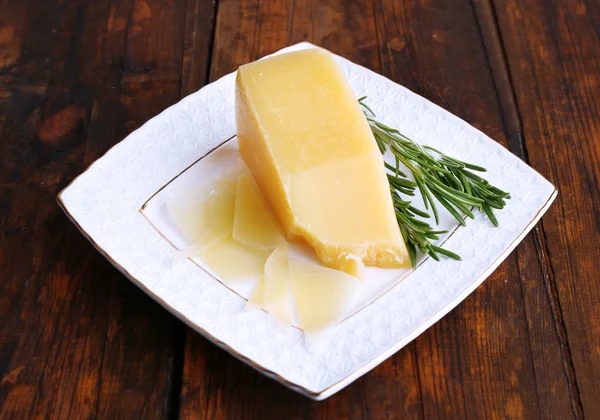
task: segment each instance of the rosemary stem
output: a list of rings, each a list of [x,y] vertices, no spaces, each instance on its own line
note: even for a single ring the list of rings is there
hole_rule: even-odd
[[[435,223],[440,224],[436,201],[442,205],[457,221],[462,226],[467,225],[463,217],[475,218],[471,208],[475,207],[483,210],[492,224],[498,227],[498,221],[492,209],[501,210],[506,204],[506,200],[510,199],[510,194],[492,185],[485,179],[473,172],[486,172],[486,168],[453,158],[430,146],[421,146],[399,131],[377,120],[374,111],[365,103],[366,95],[358,99],[379,149],[383,155],[388,149],[394,157],[395,165],[384,162],[390,187],[398,223],[409,254],[412,265],[416,267],[417,249],[430,255],[433,259],[438,260],[440,255],[459,260],[460,256],[448,250],[430,243],[428,239],[435,240],[446,231],[434,231],[428,223],[415,217],[430,218],[429,213],[412,206],[410,201],[403,201],[399,194],[414,196],[416,189],[420,191],[425,208],[433,212]],[[409,180],[407,174],[400,169],[400,163],[409,170],[415,181]]]

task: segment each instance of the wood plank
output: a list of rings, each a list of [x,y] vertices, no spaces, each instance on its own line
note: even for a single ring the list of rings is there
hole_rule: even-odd
[[[524,242],[489,279],[452,313],[416,340],[416,345],[425,401],[425,417],[462,418],[547,417],[567,418],[571,416],[567,382],[560,360],[560,345],[551,316],[551,301],[546,297],[541,264],[536,254],[533,235],[529,235]],[[480,27],[488,28],[495,23],[482,19],[480,7],[475,8],[480,14],[479,24],[470,1],[447,2],[439,1],[428,2],[427,7],[417,7],[414,2],[399,2],[384,1],[377,27],[384,30],[381,36],[385,74],[458,115],[507,147],[509,143],[505,131],[512,132],[506,109],[510,108],[510,91],[506,103],[502,81],[507,75],[497,56],[493,56],[492,33],[480,32]],[[493,66],[494,76],[489,72],[488,62]],[[434,402],[447,401],[442,405]]]
[[[182,82],[181,97],[186,96],[200,89],[207,81],[214,37],[216,10],[215,0],[188,0],[187,4],[184,37]]]
[[[580,416],[593,417],[600,412],[600,401],[597,397],[600,380],[600,292],[597,286],[599,264],[597,250],[600,245],[598,234],[600,196],[599,192],[600,146],[596,138],[600,128],[599,108],[597,100],[600,89],[597,76],[599,65],[598,18],[600,12],[598,2],[572,1],[568,7],[558,1],[527,0],[516,3],[494,1],[500,32],[507,54],[509,67],[522,125],[525,150],[531,164],[554,183],[560,190],[557,200],[543,220],[538,252],[544,257],[544,275],[547,279],[549,293],[555,304],[554,316],[563,343],[563,356],[570,381],[570,391],[575,411]]]
[[[0,133],[3,164],[0,170],[0,204],[6,211],[2,211],[0,249],[0,307],[0,332],[0,412],[8,417],[88,418],[163,418],[176,409],[178,389],[173,392],[181,368],[175,364],[182,325],[114,269],[84,238],[55,205],[56,195],[72,178],[124,136],[180,97],[185,2],[128,0],[115,2],[75,1],[50,2],[36,0],[24,1],[22,10],[11,0],[8,8],[29,21],[26,31],[18,30],[19,40],[9,39],[20,46],[20,56],[8,67],[0,68],[0,77],[9,93],[9,109]],[[40,48],[44,50],[40,58],[33,58]]]
[[[92,162],[118,141],[149,119],[177,101],[179,97],[180,87],[185,5],[183,1],[135,1],[112,4],[108,22],[110,36],[103,49],[103,57],[109,65],[103,85],[113,87],[97,97],[92,114],[84,163]],[[98,412],[102,417],[157,418],[168,416],[177,406],[172,388],[180,374],[178,365],[172,362],[179,357],[180,346],[175,342],[180,339],[177,332],[181,327],[178,320],[168,314],[143,293],[122,276],[118,276],[119,284],[127,289],[111,299],[111,304],[124,311],[124,315],[117,313],[111,321],[118,324],[121,318],[133,318],[128,330],[120,326],[113,342],[108,336],[102,367],[108,372],[118,372],[109,376],[110,380],[103,380],[97,392],[104,397],[99,401]],[[146,310],[139,311],[134,307],[130,314],[128,301],[136,302]],[[140,339],[138,329],[145,333]],[[138,384],[134,388],[128,384]]]
[[[37,0],[5,0],[0,5],[0,87],[7,87],[10,82],[10,87],[37,84],[47,79],[49,67],[48,63],[53,59],[54,46],[59,34],[55,29],[59,27],[60,19],[60,11],[50,2],[41,2]]]
[[[95,388],[94,375],[89,376],[89,359],[84,357],[93,347],[93,339],[87,341],[84,324],[93,330],[94,324],[89,322],[92,317],[81,309],[88,306],[74,283],[69,282],[69,273],[76,273],[88,263],[78,251],[85,242],[63,218],[55,203],[55,196],[64,177],[72,176],[79,166],[85,139],[87,99],[74,93],[76,87],[58,80],[65,70],[75,71],[75,63],[65,66],[66,50],[76,45],[68,41],[70,37],[76,38],[82,34],[81,25],[75,25],[78,9],[72,2],[61,9],[48,10],[48,21],[65,30],[57,34],[45,26],[19,35],[31,34],[32,40],[11,40],[19,45],[30,46],[34,51],[37,39],[48,47],[43,56],[49,61],[47,72],[40,72],[44,67],[35,62],[29,75],[28,48],[22,49],[24,60],[18,59],[12,64],[25,72],[25,85],[31,83],[43,85],[43,89],[31,89],[18,83],[11,84],[11,117],[2,132],[2,146],[17,145],[19,153],[8,172],[2,174],[3,181],[9,181],[3,195],[7,215],[3,224],[1,275],[4,314],[0,317],[9,321],[0,326],[1,382],[0,409],[7,416],[67,416],[74,405],[78,407],[74,413],[94,413],[95,400],[88,394]],[[79,239],[69,253],[63,246],[71,245],[74,239]],[[80,298],[84,305],[74,305]],[[30,3],[27,10],[34,10],[34,5]],[[12,10],[19,10],[13,3]],[[85,45],[92,50],[94,45]]]
[[[210,74],[211,82],[237,69],[241,65],[298,42],[308,41],[330,49],[335,52],[354,59],[357,63],[376,69],[380,67],[374,23],[372,2],[331,0],[318,2],[314,0],[307,2],[300,2],[289,0],[279,0],[272,2],[221,0],[219,4],[213,57]]]
[[[516,250],[527,319],[540,408],[542,418],[555,418],[564,419],[580,415],[572,396],[569,367],[561,351],[564,342],[560,326],[557,321],[555,300],[550,290],[550,285],[546,275],[545,256],[540,246],[540,223]],[[476,0],[474,4],[495,83],[510,148],[516,155],[527,161],[520,118],[516,105],[516,100],[502,42],[493,8],[488,0]],[[559,340],[549,340],[545,337],[551,336],[554,331]],[[564,375],[558,375],[557,366],[563,366]],[[537,259],[538,264],[529,263]]]
[[[0,3],[0,92],[3,106],[0,110],[2,125],[0,133],[5,133],[0,144],[0,158],[2,162],[0,169],[0,218],[0,223],[5,224],[14,188],[18,179],[28,145],[31,139],[35,124],[39,122],[39,114],[32,111],[42,103],[47,84],[47,71],[44,71],[44,61],[49,60],[53,50],[51,46],[54,38],[51,29],[57,17],[57,13],[49,9],[46,3],[37,8],[33,7],[32,0],[19,1],[15,0],[8,0]],[[40,14],[46,14],[47,20],[40,21]],[[8,127],[3,123],[10,115]],[[21,124],[13,124],[16,120]]]

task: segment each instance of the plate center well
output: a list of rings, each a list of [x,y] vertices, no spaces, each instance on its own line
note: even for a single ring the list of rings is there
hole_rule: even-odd
[[[184,170],[150,197],[139,211],[147,220],[173,247],[172,258],[183,258],[177,253],[191,245],[174,222],[167,207],[169,202],[184,200],[202,200],[206,193],[210,180],[216,177],[225,177],[242,163],[237,144],[237,137],[228,139]],[[357,292],[345,318],[349,317],[374,301],[412,273],[414,269],[384,269],[368,266],[365,271],[365,278]],[[215,273],[197,256],[190,259],[198,268],[206,272],[233,292],[247,300],[251,295],[258,280],[257,276],[250,275],[234,281],[224,281]],[[440,211],[440,223],[435,230],[448,230],[448,234],[442,235],[438,243],[443,243],[459,226],[452,216]],[[415,197],[411,197],[415,207],[424,209],[422,199],[417,190]],[[428,256],[420,255],[417,267],[425,260]],[[384,157],[390,164],[394,164],[392,155]]]

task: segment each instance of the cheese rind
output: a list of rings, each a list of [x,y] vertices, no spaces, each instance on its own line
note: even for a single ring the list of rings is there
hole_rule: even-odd
[[[239,67],[236,82],[236,119],[240,152],[288,240],[305,243],[312,247],[325,265],[351,272],[356,271],[356,258],[367,265],[383,267],[409,266],[409,258],[395,216],[381,155],[366,120],[350,87],[332,55],[321,49],[310,49],[275,56]]]

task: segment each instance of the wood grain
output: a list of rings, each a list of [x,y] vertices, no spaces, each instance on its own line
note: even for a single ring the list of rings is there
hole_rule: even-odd
[[[520,261],[518,252],[509,257],[490,278],[454,311],[416,340],[426,418],[532,418],[541,417],[545,404],[557,402],[560,407],[569,407],[567,390],[565,376],[560,363],[555,365],[547,362],[560,361],[560,347],[551,319],[542,315],[550,312],[550,301],[537,298],[544,287],[535,253],[528,252],[527,261],[537,276],[538,283],[527,288],[522,285],[532,280],[521,275],[517,268]],[[444,2],[428,2],[428,7],[416,7],[414,2],[389,2],[383,3],[378,24],[383,51],[384,73],[459,116],[508,147],[497,91],[503,88],[492,76],[492,72],[502,74],[503,69],[489,59],[491,51],[486,49],[480,29],[486,22],[479,21],[470,1]],[[536,375],[539,369],[558,391],[556,396],[544,389],[538,389]],[[532,343],[541,340],[546,343],[545,352],[532,351]],[[529,312],[533,298],[539,311]],[[534,329],[536,337],[530,337],[530,323]],[[533,239],[529,236],[525,242],[531,244]]]
[[[0,69],[0,103],[7,106],[0,108],[2,165],[0,172],[0,196],[2,236],[0,240],[0,381],[0,418],[163,418],[173,411],[173,376],[178,380],[181,371],[173,362],[177,355],[176,331],[182,325],[129,282],[90,245],[57,207],[56,194],[79,172],[137,126],[180,98],[181,81],[185,1],[114,1],[110,2],[80,1],[44,2],[1,2],[0,41],[9,46],[10,58],[3,54]]]
[[[600,122],[597,98],[600,91],[598,80],[600,44],[598,40],[599,5],[595,2],[573,1],[567,7],[560,1],[523,0],[517,3],[494,1],[501,35],[505,47],[522,125],[524,144],[530,163],[559,187],[559,196],[543,221],[538,248],[544,259],[544,275],[547,279],[549,293],[555,301],[554,315],[563,346],[563,355],[570,380],[570,391],[575,411],[584,416],[592,418],[600,414],[600,401],[597,397],[600,384],[600,294],[598,287],[598,258],[600,215],[598,210],[600,203],[600,144],[598,140]]]
[[[599,134],[600,3],[592,0],[453,0],[110,0],[4,0],[0,2],[0,418],[378,418],[595,418],[600,412],[600,295],[598,284],[600,142]],[[251,369],[184,326],[136,288],[95,251],[56,206],[55,196],[68,182],[123,137],[169,105],[245,63],[300,41],[311,41],[401,83],[473,124],[536,168],[559,187],[559,197],[543,221],[487,281],[451,313],[408,346],[325,402],[313,402]]]
[[[186,0],[186,6],[183,57],[183,64],[181,86],[181,97],[186,96],[198,90],[206,84],[208,79],[209,67],[214,39],[214,28],[216,13],[216,0]]]
[[[556,308],[555,297],[551,291],[546,266],[547,258],[543,249],[539,246],[540,228],[538,224],[516,250],[527,320],[541,416],[545,418],[559,418],[580,417],[580,412],[572,391],[571,367],[565,358],[562,349],[564,341],[561,325],[556,316]],[[487,0],[478,0],[473,2],[475,8],[495,83],[506,132],[511,151],[528,162],[528,158],[524,144],[521,117],[517,108],[512,75],[508,69],[504,44],[499,32],[495,11],[492,4]],[[549,342],[546,338],[554,332],[558,338]],[[565,375],[559,375],[556,368],[561,365]],[[532,264],[536,256],[539,264]]]

